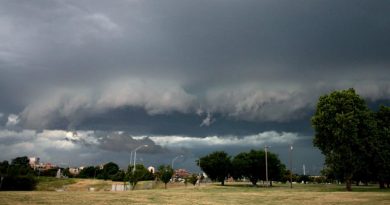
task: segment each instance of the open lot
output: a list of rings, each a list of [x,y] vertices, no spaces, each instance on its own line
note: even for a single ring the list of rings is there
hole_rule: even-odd
[[[275,184],[273,188],[257,187],[252,187],[246,184],[238,183],[227,183],[225,187],[215,184],[200,185],[200,187],[186,186],[178,184],[172,185],[166,190],[159,187],[154,189],[146,190],[139,190],[120,192],[114,192],[108,191],[112,183],[99,180],[81,180],[77,179],[65,185],[63,190],[51,191],[15,192],[0,192],[0,204],[271,204],[269,205],[278,204],[349,204],[390,204],[390,190],[379,190],[376,186],[360,187],[354,187],[354,192],[345,192],[343,185],[306,185],[296,184],[291,190],[288,185],[280,184]],[[95,187],[97,191],[92,192],[88,191],[88,187]]]

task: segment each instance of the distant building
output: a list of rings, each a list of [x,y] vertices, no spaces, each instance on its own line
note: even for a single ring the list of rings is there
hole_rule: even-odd
[[[40,158],[38,157],[30,157],[29,159],[29,163],[30,167],[34,169],[34,171],[39,164]]]
[[[173,179],[175,181],[181,181],[183,180],[191,174],[186,170],[184,169],[176,169],[174,174]]]
[[[151,166],[146,169],[150,170],[148,171],[154,174],[155,172],[155,168],[152,166]]]
[[[35,169],[37,169],[41,171],[52,169],[58,168],[58,166],[54,164],[48,163],[41,163],[37,165],[36,164]]]
[[[69,168],[69,173],[73,175],[78,175],[82,169],[80,169],[84,167],[76,168],[78,167],[74,168]]]

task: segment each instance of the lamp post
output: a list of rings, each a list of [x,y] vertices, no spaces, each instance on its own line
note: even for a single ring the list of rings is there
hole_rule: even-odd
[[[136,169],[135,165],[136,167],[136,154],[137,150],[143,147],[148,147],[148,145],[142,145],[138,147],[134,150],[134,158],[133,171],[133,175]]]
[[[265,159],[266,173],[266,185],[268,188],[268,182],[269,184],[268,179],[268,169],[267,154],[267,149],[270,147],[266,145],[265,147],[264,145],[265,153]]]
[[[200,186],[201,178],[202,174],[201,163],[201,159],[199,156],[199,161],[198,165],[200,169],[199,180],[198,186]]]
[[[179,157],[183,157],[183,155],[180,155],[176,156],[176,157],[172,159],[171,163],[171,167],[174,173],[175,176],[175,172],[173,167],[174,165],[175,160],[179,158]],[[173,182],[174,180],[172,175],[171,181]]]
[[[133,164],[132,163],[132,156],[133,158],[132,154],[133,156],[133,151],[131,151],[129,161],[129,165]]]
[[[174,169],[174,164],[175,160],[176,160],[180,157],[184,157],[184,155],[180,155],[176,156],[176,157],[172,159],[171,164],[172,169]]]
[[[290,148],[290,188],[292,188],[292,156],[293,146],[291,143]]]

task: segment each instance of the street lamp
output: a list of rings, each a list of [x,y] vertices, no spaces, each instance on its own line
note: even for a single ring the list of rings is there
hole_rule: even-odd
[[[143,147],[148,147],[148,145],[142,145],[138,147],[134,150],[134,159],[133,170],[133,174],[134,174],[136,167],[135,168],[136,164],[136,154],[137,150]]]
[[[294,145],[290,144],[290,188],[292,188],[292,156],[293,146]]]
[[[266,182],[267,188],[269,186],[268,183],[269,183],[268,180],[268,169],[267,154],[267,149],[271,147],[270,146],[266,146],[268,145],[264,146],[265,152],[265,158],[266,172]]]
[[[132,163],[133,157],[133,151],[131,151],[129,161],[129,167]]]
[[[175,169],[173,168],[174,164],[175,160],[176,160],[180,157],[184,157],[184,155],[178,155],[180,156],[176,156],[176,157],[172,159],[171,164],[172,169]]]

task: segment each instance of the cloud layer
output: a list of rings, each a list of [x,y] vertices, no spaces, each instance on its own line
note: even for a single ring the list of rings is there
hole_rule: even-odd
[[[52,145],[63,152],[57,156],[67,156],[67,152],[72,149],[84,150],[86,145],[85,159],[95,159],[99,156],[118,157],[116,150],[125,151],[138,142],[114,133],[120,129],[133,136],[152,136],[165,143],[164,138],[187,143],[185,147],[217,143],[227,143],[237,147],[248,144],[252,140],[264,140],[258,134],[271,130],[275,131],[267,141],[283,139],[284,133],[296,133],[297,138],[311,135],[310,118],[318,97],[333,90],[353,87],[372,104],[384,103],[389,106],[390,86],[390,12],[390,4],[385,1],[287,1],[272,0],[239,2],[234,0],[218,1],[181,1],[177,0],[157,1],[124,1],[80,0],[60,1],[54,0],[34,2],[3,1],[0,10],[0,131],[16,130],[32,137],[20,142],[16,150],[48,150],[44,144],[48,130],[92,130],[95,141],[90,141],[88,137],[67,136],[65,132],[56,134],[66,141],[56,138]],[[152,152],[166,152],[163,147],[156,145]],[[12,137],[0,143],[3,150]],[[155,143],[152,138],[145,138],[142,143]]]

